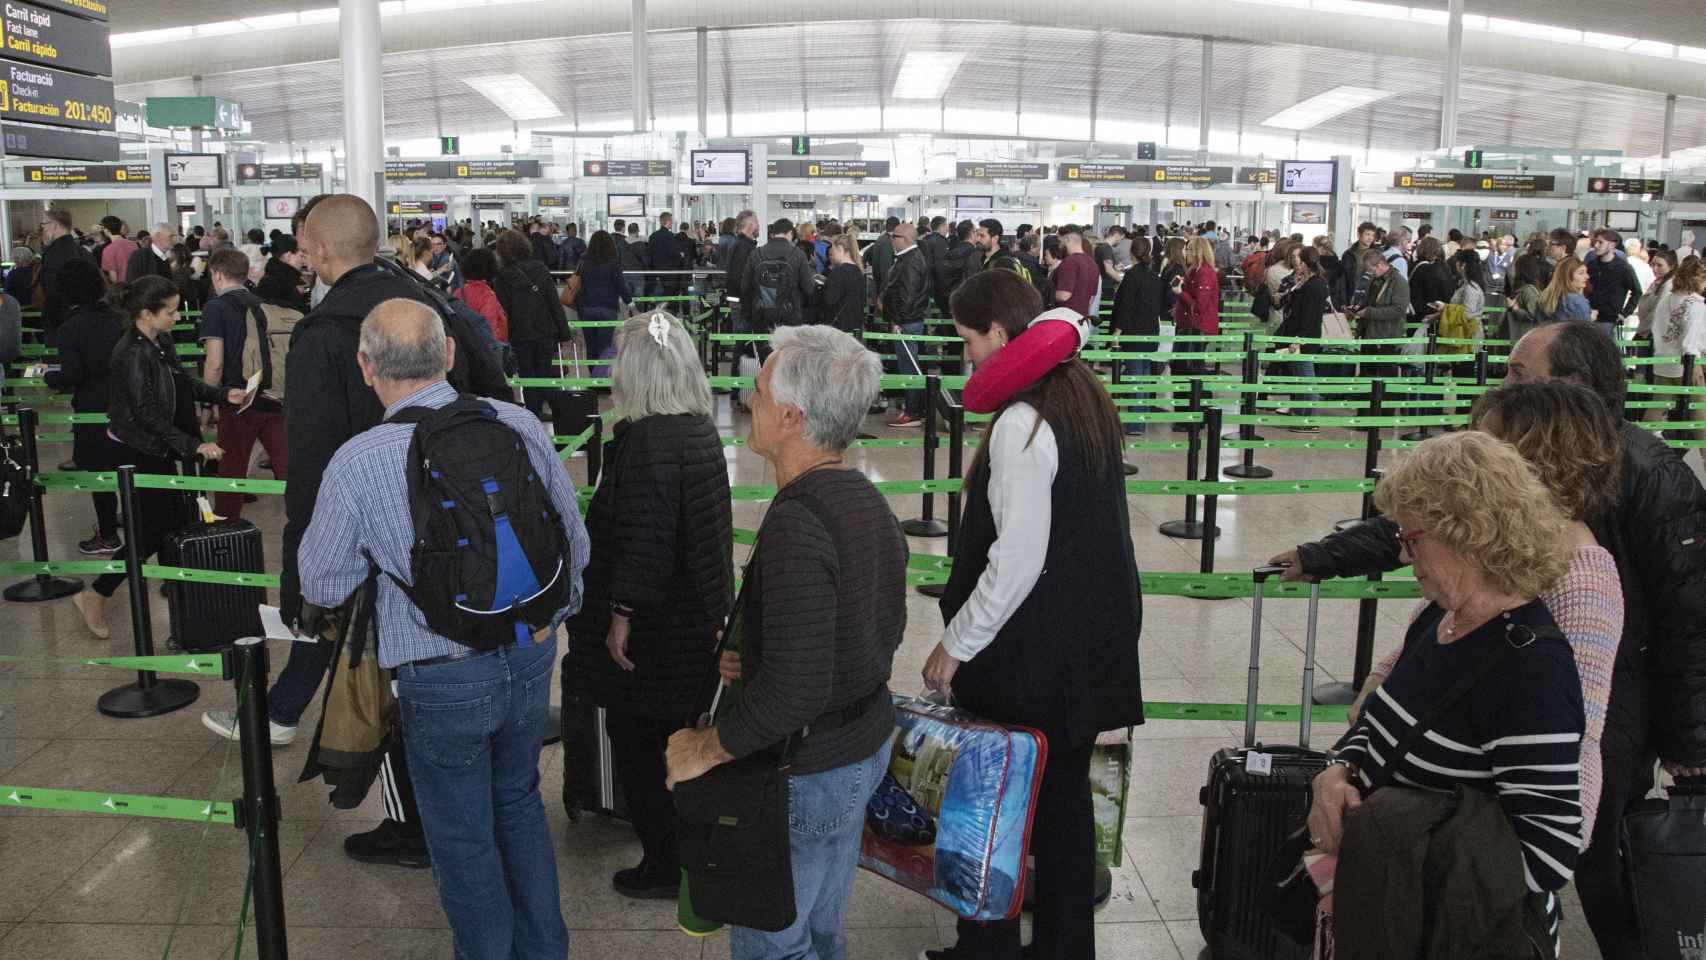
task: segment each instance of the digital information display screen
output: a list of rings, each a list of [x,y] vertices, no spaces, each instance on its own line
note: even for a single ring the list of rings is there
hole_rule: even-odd
[[[1279,173],[1276,192],[1282,194],[1332,194],[1336,181],[1336,163],[1330,160],[1322,161],[1308,161],[1289,160],[1278,163]]]
[[[611,217],[644,217],[646,213],[646,199],[644,194],[609,194],[607,198],[607,215]]]
[[[695,185],[750,185],[750,165],[749,154],[742,150],[693,150],[691,156],[691,169],[690,184]]]

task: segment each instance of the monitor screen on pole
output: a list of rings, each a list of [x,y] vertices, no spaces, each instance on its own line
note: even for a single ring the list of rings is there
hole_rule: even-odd
[[[1336,179],[1336,164],[1333,160],[1318,161],[1286,160],[1279,163],[1279,175],[1276,192],[1282,194],[1332,194]]]
[[[1294,202],[1291,206],[1291,223],[1317,225],[1327,223],[1327,203],[1314,203]]]
[[[957,210],[966,211],[986,211],[994,209],[994,197],[983,195],[960,195],[955,197],[955,206]]]
[[[264,198],[265,219],[289,220],[293,218],[299,209],[300,201],[298,197],[269,197]]]
[[[224,186],[223,154],[209,154],[167,153],[165,157],[167,184],[170,188],[220,188]]]
[[[1606,210],[1605,224],[1608,229],[1624,232],[1637,231],[1639,223],[1639,211]]]
[[[644,217],[646,213],[646,199],[644,194],[608,194],[607,199],[607,215],[611,217]]]
[[[691,184],[696,186],[705,185],[750,185],[750,164],[748,152],[744,150],[693,150],[691,156]]]

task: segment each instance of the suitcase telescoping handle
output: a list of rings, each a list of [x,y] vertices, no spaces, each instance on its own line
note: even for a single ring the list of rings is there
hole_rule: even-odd
[[[1246,748],[1255,747],[1260,653],[1264,584],[1269,578],[1282,574],[1287,568],[1282,565],[1266,565],[1253,569],[1254,580],[1250,661],[1248,675],[1244,744]],[[1311,583],[1307,620],[1301,704],[1299,746],[1306,749],[1310,746],[1312,719],[1314,669],[1320,593],[1320,583],[1316,581]]]

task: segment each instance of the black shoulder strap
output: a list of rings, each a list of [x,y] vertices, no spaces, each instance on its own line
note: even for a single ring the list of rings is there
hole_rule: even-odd
[[[433,414],[437,412],[435,409],[421,406],[412,406],[401,409],[394,414],[385,418],[385,423],[420,424]]]
[[[1566,639],[1556,627],[1534,627],[1526,625],[1513,624],[1506,627],[1504,640],[1482,656],[1474,670],[1461,676],[1453,686],[1423,714],[1387,755],[1392,759],[1370,778],[1369,791],[1385,785],[1391,778],[1398,759],[1405,756],[1465,697],[1511,655],[1539,639]]]

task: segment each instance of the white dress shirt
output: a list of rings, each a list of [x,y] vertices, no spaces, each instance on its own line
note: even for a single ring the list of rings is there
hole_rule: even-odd
[[[1052,522],[1052,486],[1058,470],[1059,451],[1051,428],[1040,420],[1035,407],[1018,401],[1000,415],[989,435],[988,455],[991,473],[987,492],[997,534],[989,550],[989,560],[971,595],[944,631],[943,646],[949,655],[960,662],[968,661],[984,650],[1034,588],[1044,569]]]

